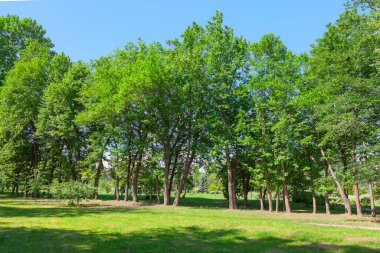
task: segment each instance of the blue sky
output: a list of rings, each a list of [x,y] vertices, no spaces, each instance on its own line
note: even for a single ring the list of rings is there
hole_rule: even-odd
[[[117,47],[123,47],[127,41],[135,42],[139,37],[148,42],[155,41],[164,42],[168,39],[179,37],[186,27],[194,21],[202,25],[206,23],[214,14],[216,10],[221,11],[224,16],[225,24],[234,28],[236,35],[242,35],[250,41],[258,41],[263,34],[272,32],[279,36],[291,50],[298,53],[308,51],[312,43],[325,32],[326,23],[334,22],[343,11],[345,0],[204,0],[119,0],[38,0],[15,2],[4,2],[0,0],[0,15],[11,14],[16,14],[22,17],[30,17],[37,20],[45,29],[55,45],[55,50],[65,52],[74,60],[83,60],[87,61],[109,53]]]

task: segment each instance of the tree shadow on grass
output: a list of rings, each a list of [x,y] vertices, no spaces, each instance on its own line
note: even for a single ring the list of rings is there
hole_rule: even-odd
[[[366,253],[378,252],[378,250],[362,246],[342,246],[331,244],[326,244],[308,241],[303,241],[301,245],[297,242],[291,239],[286,239],[267,236],[253,239],[242,236],[242,232],[238,230],[230,229],[207,230],[203,228],[194,226],[192,227],[176,227],[161,229],[151,229],[144,231],[125,233],[112,233],[108,234],[96,233],[90,231],[24,228],[25,227],[11,228],[4,228],[0,227],[0,253],[17,253],[15,252],[41,253],[60,252],[58,253],[95,252],[129,253],[146,252],[156,252],[160,253],[169,252],[189,253],[194,252],[200,253],[205,252],[269,252],[273,253],[292,252],[338,252],[342,253],[355,252],[368,252]]]
[[[126,208],[120,207],[62,207],[37,207],[29,208],[4,206],[0,206],[0,216],[5,218],[9,217],[76,217],[90,214],[95,215],[102,215],[106,213],[113,213],[111,214],[120,213],[139,213],[143,214],[146,213],[150,213],[150,211],[146,209],[142,208],[136,208],[130,207]]]

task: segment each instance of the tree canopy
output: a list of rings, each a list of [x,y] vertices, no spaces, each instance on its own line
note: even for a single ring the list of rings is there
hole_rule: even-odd
[[[230,209],[237,209],[237,198],[243,197],[247,206],[248,192],[257,191],[263,210],[267,197],[269,211],[279,210],[278,199],[283,198],[285,212],[291,212],[291,202],[299,199],[302,193],[309,193],[315,213],[317,197],[322,199],[328,213],[330,200],[344,204],[347,213],[352,214],[349,194],[355,195],[356,213],[362,215],[363,195],[369,195],[372,215],[376,215],[374,207],[374,192],[379,191],[380,147],[379,32],[380,5],[377,1],[348,1],[344,13],[332,24],[328,24],[322,37],[316,40],[309,53],[297,54],[291,51],[279,37],[271,33],[265,35],[255,43],[235,34],[232,28],[224,24],[222,13],[218,12],[203,26],[193,22],[180,37],[168,40],[167,44],[147,43],[140,39],[89,63],[71,61],[67,55],[52,51],[53,44],[42,27],[33,20],[10,16],[0,17],[0,180],[0,189],[10,190],[14,195],[56,197],[62,187],[97,198],[102,182],[112,182],[117,201],[124,193],[124,200],[128,202],[131,189],[133,202],[139,201],[139,193],[144,193],[151,199],[155,194],[159,203],[162,192],[164,205],[172,204],[171,194],[175,195],[173,205],[180,205],[181,196],[198,184],[202,191],[208,179],[212,181],[212,189],[222,191],[228,200]],[[275,197],[277,201],[274,208],[271,200]],[[199,179],[199,173],[206,174]]]

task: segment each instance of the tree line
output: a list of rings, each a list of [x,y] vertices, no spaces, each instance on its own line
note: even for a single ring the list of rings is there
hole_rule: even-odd
[[[163,205],[179,205],[182,196],[192,184],[192,175],[200,169],[216,173],[231,209],[237,209],[237,197],[242,196],[247,207],[249,192],[254,191],[259,194],[262,210],[266,197],[269,211],[279,210],[279,198],[283,199],[285,212],[291,213],[291,199],[298,192],[311,192],[313,212],[317,212],[317,195],[322,194],[327,214],[331,195],[339,195],[347,214],[353,213],[348,194],[354,194],[357,214],[362,216],[361,194],[368,195],[372,215],[376,216],[375,195],[379,180],[380,129],[379,44],[380,4],[376,1],[348,1],[345,10],[333,24],[328,24],[326,32],[312,46],[309,53],[297,54],[288,49],[278,36],[266,34],[257,42],[251,42],[240,36],[235,36],[233,29],[223,24],[223,15],[219,12],[204,26],[194,23],[185,30],[179,38],[170,40],[165,44],[149,43],[139,40],[89,63],[71,61],[66,54],[53,52],[53,44],[42,27],[30,18],[20,18],[14,15],[0,17],[0,188],[18,195],[39,197],[46,190],[46,197],[54,197],[51,186],[70,184],[76,192],[80,187],[91,186],[92,196],[97,199],[100,180],[109,176],[115,184],[115,198],[119,201],[123,189],[125,202],[130,194],[134,202],[138,202],[138,194],[143,192],[157,197],[158,203],[163,192]],[[171,193],[175,198],[171,204]]]

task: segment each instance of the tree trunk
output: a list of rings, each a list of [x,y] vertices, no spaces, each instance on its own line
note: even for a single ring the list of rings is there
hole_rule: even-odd
[[[115,188],[115,198],[118,202],[120,199],[120,195],[119,186],[119,182],[120,180],[118,176],[116,177]]]
[[[144,151],[139,151],[139,154],[136,166],[134,171],[133,172],[132,190],[132,201],[134,202],[138,202],[138,194],[137,190],[138,184],[138,179],[140,168],[141,170],[143,154],[141,153]]]
[[[129,195],[128,196],[129,192],[131,177],[132,176],[134,169],[135,171],[136,161],[135,162],[136,158],[135,156],[132,162],[130,170],[129,175],[127,175],[128,179],[126,182],[126,193],[128,197]]]
[[[157,204],[160,204],[160,195],[159,180],[158,175],[156,175],[156,190]]]
[[[19,185],[20,184],[16,183],[16,190],[15,188],[16,193],[16,197],[19,197]]]
[[[164,205],[170,205],[170,178],[169,178],[171,159],[170,148],[168,144],[166,144],[164,148],[165,151],[164,156],[164,162],[165,166],[164,175]]]
[[[234,178],[234,171],[231,164],[230,155],[229,145],[227,143],[225,146],[226,159],[227,165],[228,185],[229,205],[229,209],[235,209],[237,208],[236,201],[236,192]]]
[[[27,198],[29,195],[28,183],[28,179],[26,177],[24,187],[24,198]]]
[[[326,162],[328,169],[328,170],[333,178],[336,185],[338,189],[342,199],[343,199],[347,214],[350,215],[352,215],[351,207],[347,197],[346,196],[340,183],[332,167],[331,163],[329,159],[326,155],[322,147],[320,149],[322,156]]]
[[[313,214],[317,214],[317,208],[316,197],[314,189],[312,192],[312,196],[313,210]]]
[[[373,190],[373,186],[372,182],[369,181],[368,184],[370,199],[371,211],[371,215],[372,217],[376,217],[376,210],[374,197]]]
[[[149,204],[153,203],[152,202],[153,188],[153,184],[152,173],[150,176],[149,194]]]
[[[260,206],[260,210],[263,211],[264,211],[265,207],[264,205],[263,194],[262,188],[260,186],[259,192]]]
[[[173,184],[174,178],[176,170],[178,159],[179,154],[179,150],[177,150],[175,154],[174,163],[173,161],[172,169],[170,175],[169,193],[169,198],[170,200]]]
[[[356,206],[357,214],[358,216],[362,216],[362,210],[360,202],[360,198],[359,187],[358,183],[356,182],[353,186],[355,194],[356,202]],[[354,175],[356,175],[356,171],[354,169]]]
[[[329,215],[330,215],[329,200],[328,196],[328,192],[326,190],[325,195],[325,204],[326,214]]]
[[[285,212],[287,213],[291,213],[291,209],[289,197],[289,193],[288,191],[286,177],[284,177],[283,182],[284,201],[285,205]]]
[[[355,145],[354,141],[352,141],[351,154],[351,158],[353,166],[353,171],[354,185],[353,185],[356,201],[356,206],[357,214],[358,216],[362,216],[362,210],[360,202],[360,195],[358,182],[356,180],[357,174],[357,170],[355,156]]]
[[[12,188],[11,196],[14,196],[16,187],[16,185],[17,184],[13,183]]]
[[[185,188],[187,178],[190,171],[193,160],[195,157],[195,152],[193,151],[192,150],[191,155],[188,151],[185,161],[185,166],[183,171],[179,182],[175,199],[173,204],[174,206],[178,206],[180,201],[180,197],[184,188]]]
[[[62,183],[62,169],[61,164],[62,166],[61,161],[58,169],[58,183]]]
[[[272,200],[272,196],[270,186],[270,184],[268,172],[267,171],[266,184],[266,189],[268,200],[268,211],[271,212],[273,211]]]
[[[326,214],[330,215],[328,214],[330,214],[329,201],[328,197],[328,193],[329,192],[325,191],[325,204]],[[327,169],[325,169],[324,172],[324,186],[327,187],[327,175],[328,177]]]
[[[276,195],[276,207],[275,205],[276,213],[280,212],[279,211],[279,190],[277,186]]]
[[[95,177],[94,186],[94,199],[96,200],[98,197],[99,179],[100,181],[101,172],[103,168],[104,164],[103,166],[103,159],[99,159],[101,160],[98,163],[98,164]]]
[[[130,152],[128,155],[127,176],[126,174],[125,190],[124,188],[125,193],[124,200],[126,203],[128,200],[129,192],[129,188],[131,172],[132,162],[132,157]]]
[[[346,186],[347,182],[347,178],[348,164],[347,158],[346,151],[342,145],[341,142],[338,142],[338,148],[341,158],[341,159],[343,166],[343,180],[342,185],[343,191],[344,191],[347,198],[349,198],[348,195],[348,190]]]

